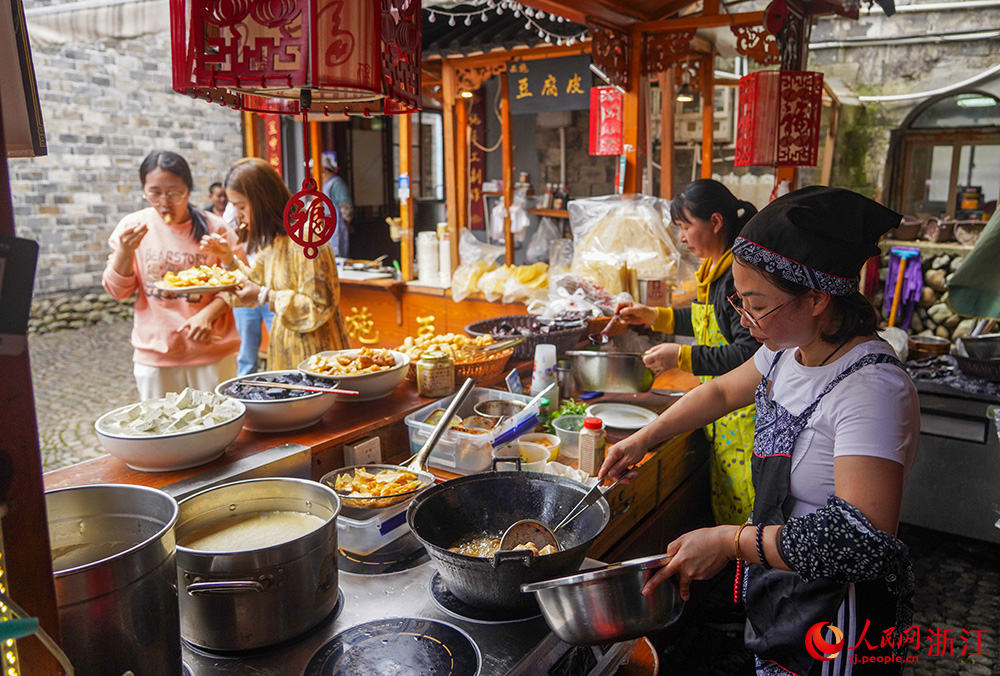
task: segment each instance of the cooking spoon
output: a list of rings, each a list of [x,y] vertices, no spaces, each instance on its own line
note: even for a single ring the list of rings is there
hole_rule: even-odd
[[[605,345],[610,339],[608,333],[620,317],[620,310],[615,312],[610,320],[600,332],[588,335],[588,339],[591,344],[598,345]]]
[[[556,527],[551,529],[540,522],[532,519],[525,519],[515,522],[504,532],[500,542],[499,551],[512,550],[519,545],[533,543],[539,550],[550,544],[558,550],[562,549],[556,533],[575,519],[604,495],[614,489],[623,478],[633,469],[634,465],[627,470],[604,491],[600,483],[591,488],[585,495],[570,511]]]

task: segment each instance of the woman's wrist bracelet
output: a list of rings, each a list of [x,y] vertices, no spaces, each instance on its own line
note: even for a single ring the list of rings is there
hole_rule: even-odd
[[[740,525],[737,530],[736,535],[734,539],[734,560],[738,561],[743,560],[743,558],[740,553],[740,537],[743,529],[750,525],[749,520]]]
[[[767,561],[765,556],[763,544],[763,533],[765,525],[764,523],[759,523],[756,529],[756,547],[760,562],[766,569],[771,567]]]
[[[262,305],[266,303],[268,295],[270,290],[265,286],[261,286],[258,294],[257,303],[258,305]]]
[[[234,270],[237,266],[237,259],[234,254],[229,264],[224,264],[223,267],[227,270]]]

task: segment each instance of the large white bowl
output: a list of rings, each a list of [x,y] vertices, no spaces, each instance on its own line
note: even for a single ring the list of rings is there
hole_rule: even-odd
[[[343,401],[353,402],[360,401],[369,401],[387,396],[394,389],[405,379],[410,361],[410,357],[402,352],[388,350],[395,358],[395,365],[389,369],[373,373],[357,375],[343,375],[325,374],[306,369],[308,359],[298,364],[298,370],[311,376],[339,382],[339,388],[358,391],[359,395],[345,395]],[[331,357],[342,354],[357,355],[361,349],[349,349],[336,351],[324,351],[316,354],[327,357]]]
[[[95,430],[102,445],[108,453],[122,460],[133,469],[152,472],[174,471],[194,467],[211,461],[222,455],[225,450],[237,437],[243,426],[246,408],[241,401],[237,400],[241,412],[229,421],[195,431],[149,436],[130,436],[108,433],[102,429],[103,422],[110,416],[134,404],[112,410],[101,416],[95,423]]]
[[[297,396],[267,400],[246,399],[229,395],[225,391],[229,386],[243,380],[259,380],[271,376],[277,376],[299,372],[286,370],[255,373],[227,380],[215,388],[215,394],[232,398],[244,404],[246,411],[243,428],[255,432],[283,432],[301,429],[316,424],[332,406],[337,398],[337,394],[317,392],[307,392]]]

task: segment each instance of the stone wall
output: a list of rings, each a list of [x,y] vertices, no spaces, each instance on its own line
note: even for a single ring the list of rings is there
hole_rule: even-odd
[[[181,153],[191,166],[195,184],[192,201],[197,206],[207,205],[208,185],[223,178],[228,166],[242,155],[240,113],[179,95],[171,90],[171,65],[168,33],[163,32],[131,40],[106,40],[66,45],[31,45],[48,146],[46,157],[9,160],[17,235],[39,241],[41,245],[34,293],[39,299],[59,292],[98,291],[109,250],[106,242],[114,226],[125,215],[145,206],[137,174],[142,159],[153,149],[168,149]]]

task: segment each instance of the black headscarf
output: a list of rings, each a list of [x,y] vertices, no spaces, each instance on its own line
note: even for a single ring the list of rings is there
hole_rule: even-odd
[[[774,200],[753,217],[742,230],[733,247],[734,255],[754,266],[797,284],[838,295],[847,295],[858,290],[860,271],[866,260],[879,253],[878,240],[883,234],[900,223],[901,215],[862,195],[845,189],[820,186],[811,186],[787,194]]]

